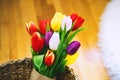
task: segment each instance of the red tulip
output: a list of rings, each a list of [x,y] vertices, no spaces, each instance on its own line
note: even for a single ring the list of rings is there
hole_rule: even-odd
[[[48,27],[50,22],[49,20],[41,20],[40,19],[39,24],[40,31],[44,36],[46,33],[47,28],[50,28]]]
[[[35,26],[34,22],[28,22],[30,23],[26,23],[26,28],[29,34],[32,35],[33,33],[38,31],[37,27]]]
[[[72,22],[74,22],[78,16],[77,14],[71,14],[70,16],[72,20]]]
[[[80,28],[84,21],[84,19],[80,17],[79,16],[76,20],[72,29],[72,31],[77,30],[79,28]]]
[[[70,16],[74,24],[73,25],[72,31],[76,30],[81,27],[82,23],[83,25],[84,19],[82,17],[78,16],[76,15],[78,14],[71,14],[71,16]]]
[[[47,20],[43,20],[47,26],[48,25],[50,24],[50,20],[48,19]]]
[[[44,63],[48,66],[50,66],[54,63],[55,57],[54,53],[50,50],[48,50],[44,58]]]
[[[32,35],[31,44],[32,42],[32,47],[35,52],[37,52],[41,51],[44,45],[44,39],[39,36],[41,35],[37,32],[33,32],[35,33]]]

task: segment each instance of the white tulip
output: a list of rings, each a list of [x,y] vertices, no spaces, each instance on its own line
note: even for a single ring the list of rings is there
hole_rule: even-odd
[[[58,32],[54,32],[51,38],[50,39],[49,44],[49,48],[53,50],[57,50],[58,46],[60,42],[59,32],[58,34]]]
[[[62,21],[61,27],[63,31],[66,25],[66,31],[69,31],[71,29],[72,25],[72,18],[71,20],[70,16],[65,17],[67,16],[65,16],[63,20]]]

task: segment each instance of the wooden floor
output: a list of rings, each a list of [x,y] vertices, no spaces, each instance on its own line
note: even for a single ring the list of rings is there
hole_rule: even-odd
[[[78,59],[75,63],[75,64],[70,67],[73,67],[77,75],[79,75],[80,80],[109,80],[106,70],[101,59],[101,54],[98,47],[97,46],[98,36],[97,38],[98,28],[99,28],[98,24],[100,20],[99,18],[103,11],[106,5],[109,1],[110,0],[0,0],[0,63],[3,63],[10,60],[20,59],[26,57],[31,57],[30,48],[29,50],[30,42],[30,37],[26,31],[25,27],[25,23],[32,20],[33,21],[37,24],[37,21],[40,19],[47,19],[47,18],[51,19],[55,12],[58,11],[63,13],[67,15],[69,15],[72,13],[77,13],[83,17],[85,18],[85,22],[83,26],[87,27],[88,29],[78,34],[75,39],[80,41],[82,45],[82,46],[79,51],[80,53],[80,55]]]

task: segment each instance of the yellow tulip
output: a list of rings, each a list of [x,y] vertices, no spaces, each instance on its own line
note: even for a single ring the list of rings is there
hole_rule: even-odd
[[[69,55],[68,53],[65,59],[66,61],[67,59],[67,61],[66,65],[70,65],[74,63],[78,57],[79,53],[77,52],[73,55]]]
[[[60,29],[61,23],[63,19],[63,18],[66,16],[61,13],[57,12],[56,12],[51,21],[51,27],[53,31],[59,31]]]

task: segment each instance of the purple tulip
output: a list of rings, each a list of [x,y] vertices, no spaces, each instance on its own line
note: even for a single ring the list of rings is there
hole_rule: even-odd
[[[67,49],[67,53],[71,55],[75,54],[78,49],[79,49],[80,45],[80,43],[78,41],[74,41],[68,45]]]
[[[49,41],[52,36],[53,32],[52,34],[52,31],[48,31],[47,33],[46,31],[45,38],[45,45],[48,46],[49,45]]]

